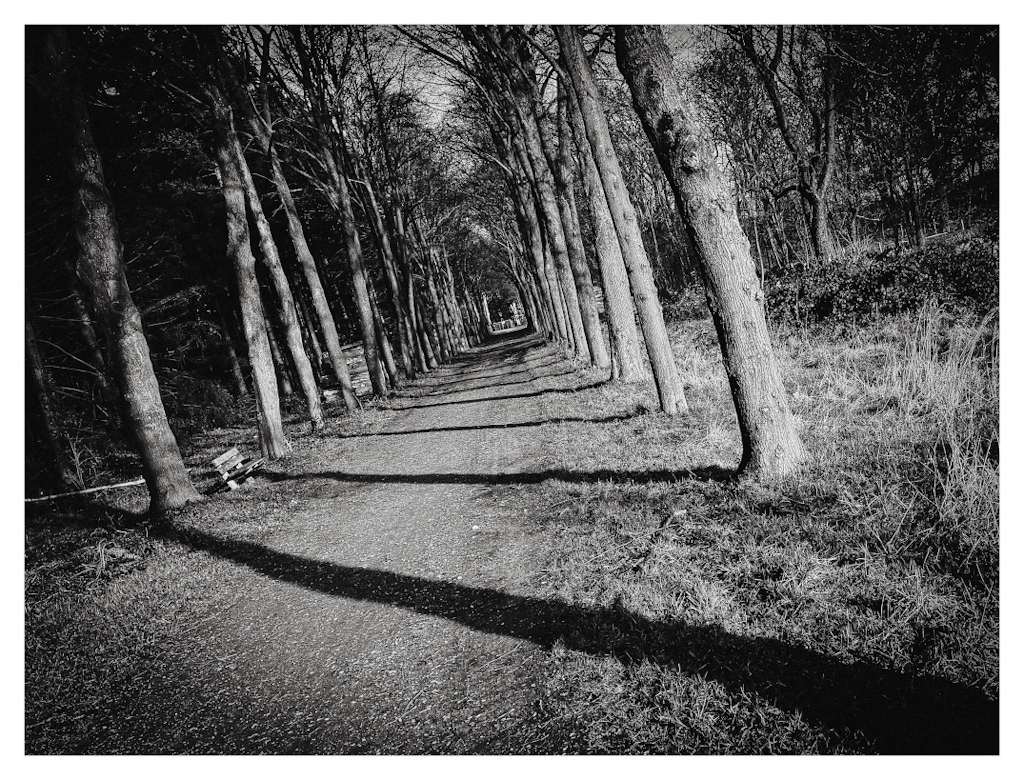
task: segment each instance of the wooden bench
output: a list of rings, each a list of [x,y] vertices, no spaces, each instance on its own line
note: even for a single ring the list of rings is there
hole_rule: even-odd
[[[253,472],[265,463],[265,457],[246,459],[239,453],[238,448],[232,448],[211,461],[212,466],[219,474],[228,490],[233,490],[239,487],[239,484],[249,479]]]

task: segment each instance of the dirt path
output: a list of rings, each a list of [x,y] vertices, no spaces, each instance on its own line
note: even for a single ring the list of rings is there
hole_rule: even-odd
[[[510,475],[544,469],[543,428],[547,390],[578,386],[584,382],[546,346],[514,338],[473,352],[401,393],[398,417],[379,433],[335,441],[319,462],[305,464],[306,474],[268,471],[269,484],[251,487],[283,498],[289,520],[283,529],[261,544],[215,540],[207,546],[242,569],[236,602],[194,629],[190,641],[166,649],[163,666],[174,673],[143,682],[144,692],[118,732],[119,749],[128,752],[405,753],[486,753],[559,752],[559,729],[544,717],[545,652],[532,642],[496,631],[485,633],[445,617],[445,583],[472,589],[458,593],[516,593],[518,570],[509,559],[525,504]],[[495,610],[494,598],[480,601],[479,609]]]

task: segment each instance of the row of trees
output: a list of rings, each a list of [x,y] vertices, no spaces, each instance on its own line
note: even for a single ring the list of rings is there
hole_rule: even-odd
[[[955,219],[963,187],[991,169],[997,107],[992,30],[748,27],[679,31],[700,53],[684,60],[658,27],[605,28],[492,26],[386,28],[301,26],[284,28],[111,28],[60,30],[30,28],[27,168],[30,416],[54,485],[71,481],[58,418],[94,429],[99,417],[117,430],[116,402],[124,404],[124,427],[142,454],[155,509],[167,509],[195,498],[162,409],[160,389],[174,407],[188,395],[178,378],[199,373],[253,399],[263,452],[272,459],[286,452],[280,400],[298,390],[314,431],[325,425],[321,387],[334,383],[347,410],[359,407],[344,344],[357,339],[372,393],[383,395],[486,336],[485,291],[518,296],[532,328],[620,382],[653,377],[663,411],[682,414],[688,407],[666,332],[662,301],[688,283],[702,284],[719,336],[743,438],[742,468],[784,474],[805,460],[769,341],[760,275],[786,272],[796,261],[829,263],[862,221],[923,240],[928,219]],[[142,355],[146,340],[133,297],[139,299],[156,368]],[[39,343],[66,356],[43,360]]]
[[[295,28],[281,29],[103,29],[67,31],[57,28],[29,29],[29,69],[36,120],[49,123],[63,161],[59,167],[29,154],[28,219],[68,227],[75,245],[59,242],[46,257],[34,256],[30,238],[29,263],[36,282],[51,281],[54,261],[76,269],[72,299],[90,360],[77,359],[105,387],[112,377],[117,389],[102,399],[121,407],[110,419],[139,449],[155,511],[167,510],[197,498],[170,429],[140,318],[127,278],[119,227],[80,80],[92,78],[92,94],[114,103],[116,119],[188,156],[200,150],[215,167],[195,161],[191,181],[163,173],[162,181],[121,180],[180,209],[178,222],[164,220],[156,244],[169,243],[179,277],[170,284],[158,272],[144,281],[162,286],[151,310],[177,306],[215,313],[239,394],[254,397],[261,450],[272,460],[287,452],[279,395],[298,385],[314,431],[324,427],[321,383],[335,383],[348,410],[359,407],[342,342],[342,333],[359,336],[372,392],[382,395],[479,340],[485,331],[480,298],[471,284],[459,284],[436,234],[444,216],[422,194],[436,174],[436,160],[416,150],[409,130],[421,130],[404,96],[379,84],[367,28]],[[53,487],[73,481],[59,427],[53,421],[52,391],[31,326],[25,339],[30,363],[30,421],[39,432]],[[327,207],[340,236],[348,274],[325,281],[325,264],[310,246],[290,179],[295,177]],[[215,176],[223,222],[200,239],[226,242],[226,251],[199,245],[194,232],[197,212],[210,212],[210,172]],[[358,209],[378,252],[378,280],[371,279],[355,214]],[[137,202],[121,209],[141,237],[150,226],[131,221]],[[148,82],[162,74],[156,109]],[[153,153],[126,145],[136,161]],[[66,308],[45,319],[67,321]],[[63,208],[70,189],[75,208]],[[219,255],[219,269],[206,264]],[[325,365],[332,377],[318,376]]]

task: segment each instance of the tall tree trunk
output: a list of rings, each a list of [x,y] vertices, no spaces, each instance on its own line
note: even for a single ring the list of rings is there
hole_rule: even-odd
[[[641,381],[645,375],[643,358],[628,275],[604,191],[583,126],[574,92],[570,89],[570,119],[582,163],[584,191],[590,207],[595,233],[595,246],[601,271],[605,306],[617,367],[616,379],[626,382]]]
[[[26,355],[26,410],[30,412],[34,410],[35,414],[26,417],[35,417],[37,421],[32,437],[40,446],[50,479],[49,486],[56,492],[63,492],[78,482],[70,468],[66,449],[63,443],[61,434],[55,424],[52,408],[51,395],[43,363],[39,353],[31,322],[27,318],[25,323]]]
[[[730,186],[714,160],[714,142],[691,101],[680,90],[669,51],[658,27],[623,26],[616,29],[616,52],[618,65],[630,89],[635,108],[675,194],[679,210],[696,252],[699,267],[705,278],[708,302],[717,329],[744,445],[740,469],[772,475],[789,474],[807,459],[807,454],[798,436],[768,331],[763,304],[764,298],[738,217]]]
[[[518,122],[528,163],[524,170],[532,177],[538,208],[547,237],[552,261],[564,302],[567,328],[572,334],[572,342],[576,357],[590,363],[590,356],[585,334],[576,285],[569,258],[566,239],[558,206],[554,180],[544,150],[533,107],[532,96],[526,87],[515,92]]]
[[[321,156],[330,173],[333,195],[333,204],[340,218],[346,253],[350,269],[354,295],[359,317],[361,338],[372,391],[376,395],[387,395],[387,383],[381,361],[375,331],[372,309],[369,299],[369,283],[359,238],[347,178],[336,162],[329,146],[322,144]]]
[[[267,315],[266,322],[268,343],[270,347],[271,356],[277,378],[280,398],[290,398],[295,394],[291,379],[292,375],[288,361],[282,353],[274,329],[271,317]],[[266,312],[266,306],[263,311]]]
[[[348,366],[342,350],[337,324],[332,313],[317,265],[304,234],[304,229],[275,145],[272,128],[268,85],[270,68],[271,32],[264,30],[260,80],[260,113],[252,112],[248,114],[250,129],[259,142],[270,163],[272,178],[285,215],[289,237],[310,293],[311,301],[331,364],[332,371],[339,385],[345,407],[351,411],[357,409],[359,404],[354,392]],[[227,68],[225,76],[230,78],[240,104],[247,104],[250,98]],[[314,330],[310,321],[309,329],[312,336]]]
[[[514,134],[510,140],[510,160],[515,160],[515,167],[523,176],[516,178],[515,186],[526,222],[537,269],[551,312],[558,338],[573,349],[575,345],[573,335],[564,304],[550,251],[550,241],[546,241],[539,214],[540,210],[530,163],[521,134]]]
[[[108,413],[117,416],[118,402],[116,391],[111,382],[107,370],[106,362],[99,344],[93,321],[85,299],[86,292],[77,276],[74,265],[69,261],[67,265],[72,284],[72,298],[81,337],[86,349],[88,361],[95,371],[96,381]]]
[[[401,388],[403,384],[393,353],[389,335],[378,305],[375,293],[371,288],[369,298],[374,320],[374,331],[382,363],[390,387]]]
[[[611,142],[607,121],[600,103],[599,93],[577,32],[572,26],[555,26],[566,67],[576,92],[587,136],[602,183],[626,267],[662,410],[669,415],[688,411],[682,383],[675,365],[651,266],[644,247],[635,210],[626,189],[618,159]]]
[[[220,297],[214,290],[210,289],[210,294],[217,316],[225,346],[230,369],[236,386],[236,396],[241,397],[248,397],[249,391],[245,378],[245,373],[242,366],[242,360],[235,346],[235,332],[229,319],[229,315],[220,299]]]
[[[313,356],[312,361],[314,373],[318,380],[322,377],[323,353],[318,335],[303,294],[300,289],[296,299],[300,328],[305,336],[304,341]]]
[[[310,292],[311,300],[330,360],[333,373],[339,384],[344,404],[348,410],[356,410],[359,405],[352,386],[352,381],[342,349],[336,323],[332,314],[315,260],[306,240],[300,218],[273,142],[269,146],[269,156],[275,185],[284,210],[289,233],[295,253]]]
[[[256,275],[256,260],[251,248],[245,201],[245,186],[233,152],[232,138],[235,134],[231,109],[216,86],[208,91],[213,107],[216,154],[226,208],[227,228],[227,257],[235,269],[243,327],[257,405],[257,419],[261,451],[269,460],[278,459],[288,452],[289,446],[283,429],[278,390],[265,317]]]
[[[232,139],[232,149],[236,165],[241,174],[248,206],[256,225],[261,258],[268,271],[279,303],[278,318],[284,333],[285,344],[305,399],[313,432],[323,430],[325,423],[320,392],[304,347],[294,300],[288,279],[283,268],[270,225],[263,210],[259,195],[236,133]]]
[[[415,370],[413,364],[413,355],[414,349],[408,315],[401,292],[392,245],[374,188],[367,179],[365,183],[369,205],[369,214],[372,218],[371,223],[372,232],[377,242],[398,322],[398,334],[399,354],[405,376],[410,379],[415,378]]]
[[[610,358],[599,320],[592,278],[585,254],[575,204],[574,182],[575,176],[571,132],[569,128],[566,91],[572,87],[559,80],[558,95],[558,149],[555,167],[555,180],[558,205],[565,233],[568,257],[577,290],[583,328],[592,364],[601,369],[610,368]]]
[[[126,426],[138,448],[151,501],[150,511],[161,513],[201,498],[191,483],[177,444],[168,424],[159,388],[154,374],[140,314],[133,300],[125,273],[120,238],[112,202],[105,184],[100,155],[93,139],[86,104],[67,52],[66,32],[61,28],[52,28],[47,36],[46,53],[51,73],[56,115],[65,121],[70,141],[70,158],[74,191],[72,213],[76,238],[80,248],[78,272],[93,296],[94,308],[108,340],[108,354],[123,403],[122,409]]]

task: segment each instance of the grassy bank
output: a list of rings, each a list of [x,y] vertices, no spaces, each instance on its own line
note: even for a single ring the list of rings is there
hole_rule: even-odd
[[[998,440],[999,335],[995,317],[981,319],[929,307],[915,314],[891,315],[854,328],[789,326],[775,333],[789,391],[814,463],[793,478],[775,482],[725,478],[741,454],[730,399],[710,321],[690,320],[671,326],[677,361],[686,382],[691,414],[673,419],[657,413],[652,387],[607,384],[544,395],[546,419],[576,420],[536,427],[550,456],[539,468],[559,471],[565,478],[492,488],[515,504],[527,527],[511,548],[499,552],[517,594],[531,597],[549,625],[565,627],[553,647],[545,713],[552,732],[567,733],[574,753],[822,753],[992,750],[991,706],[999,691]],[[29,752],[71,752],[86,745],[85,725],[97,713],[111,714],[152,666],[173,669],[173,651],[239,597],[239,568],[133,518],[146,501],[135,488],[113,504],[53,505],[28,517],[26,553],[26,715]],[[183,513],[175,525],[256,542],[289,521],[290,494],[302,484],[262,482]],[[279,467],[303,472],[310,460],[357,452],[360,440],[343,435],[384,426],[394,413],[382,408],[333,418],[328,438],[307,435],[298,417],[289,430],[297,448]],[[220,430],[200,442],[190,463],[198,467],[252,430]],[[591,383],[571,374],[544,380],[570,388]]]
[[[564,648],[558,655],[555,696],[563,702],[560,716],[579,722],[583,750],[597,752],[855,752],[975,749],[981,736],[929,731],[937,708],[971,707],[960,700],[998,694],[998,403],[999,339],[994,317],[976,320],[927,307],[919,313],[884,318],[859,329],[785,330],[777,335],[784,373],[814,463],[797,477],[770,484],[755,480],[551,481],[536,504],[537,531],[529,554],[544,562],[534,584],[550,598],[631,616],[633,626],[605,639],[611,652],[604,656]],[[674,327],[676,355],[688,385],[692,414],[687,420],[646,413],[623,423],[581,428],[564,426],[551,437],[552,467],[572,472],[701,470],[738,463],[738,439],[710,322],[692,320]],[[635,402],[635,390],[607,386],[580,395],[595,417],[624,412]]]

